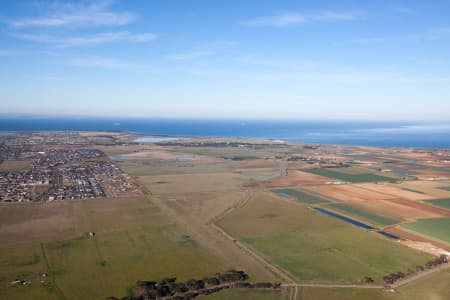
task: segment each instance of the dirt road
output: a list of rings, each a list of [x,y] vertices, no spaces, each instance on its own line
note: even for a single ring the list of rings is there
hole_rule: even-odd
[[[152,197],[153,201],[161,208],[171,215],[179,223],[185,225],[187,229],[195,240],[220,257],[221,257],[231,266],[244,269],[255,276],[259,276],[258,280],[266,280],[282,282],[282,287],[286,290],[287,299],[292,300],[297,300],[299,295],[299,290],[304,287],[321,288],[353,288],[374,289],[397,288],[435,273],[450,267],[450,264],[424,271],[407,278],[389,286],[365,284],[341,284],[303,283],[299,283],[291,274],[275,265],[263,256],[239,241],[222,229],[217,223],[219,221],[235,210],[242,207],[255,196],[259,189],[247,189],[243,195],[236,200],[230,201],[227,207],[209,219],[187,214],[182,208],[183,204],[177,203],[175,199],[171,202],[156,196]],[[191,208],[192,212],[196,210]]]

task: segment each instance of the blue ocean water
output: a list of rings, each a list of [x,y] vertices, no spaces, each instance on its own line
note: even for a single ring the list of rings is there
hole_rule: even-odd
[[[162,119],[118,119],[68,118],[64,119],[52,118],[0,118],[0,131],[27,131],[50,130],[93,130],[128,131],[151,135],[190,136],[235,137],[246,137],[266,139],[276,139],[310,143],[359,145],[393,147],[450,148],[450,122],[442,123],[398,122],[326,121],[287,121],[265,120],[228,120]]]

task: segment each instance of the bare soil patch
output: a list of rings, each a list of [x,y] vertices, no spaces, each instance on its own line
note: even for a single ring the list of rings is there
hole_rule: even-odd
[[[424,194],[406,190],[385,184],[363,183],[365,184],[359,184],[356,186],[372,191],[376,191],[376,192],[388,194],[393,196],[410,200],[417,201],[430,199],[434,198],[432,196]]]
[[[441,178],[450,178],[450,172],[443,171],[431,169],[411,169],[415,172],[417,172],[416,176],[420,179],[424,179]]]
[[[391,199],[387,201],[389,201],[409,208],[413,208],[429,214],[433,217],[450,216],[450,211],[445,209],[425,204],[420,203],[420,202],[411,201],[404,199],[399,199],[401,198],[397,199]]]
[[[364,201],[376,201],[390,199],[394,199],[395,196],[385,194],[374,191],[369,191],[359,187],[356,185],[344,184],[346,185],[332,185],[310,186],[306,187],[306,189],[320,194],[346,202],[351,201],[359,202]]]
[[[307,190],[348,203],[353,203],[374,213],[394,218],[398,218],[404,220],[413,220],[417,218],[427,218],[441,216],[445,210],[441,209],[436,210],[432,207],[418,202],[397,198],[395,196],[364,189],[355,185],[326,185],[324,186],[309,186],[304,188]]]

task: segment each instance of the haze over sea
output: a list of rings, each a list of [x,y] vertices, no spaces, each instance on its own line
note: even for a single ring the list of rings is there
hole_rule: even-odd
[[[1,118],[0,123],[0,131],[74,130],[91,130],[126,131],[150,135],[191,136],[228,137],[242,137],[266,139],[278,139],[288,141],[327,144],[364,145],[371,146],[396,147],[445,148],[450,148],[450,123],[391,122],[359,121],[324,121],[262,120],[219,120],[197,119],[148,119],[66,118]]]

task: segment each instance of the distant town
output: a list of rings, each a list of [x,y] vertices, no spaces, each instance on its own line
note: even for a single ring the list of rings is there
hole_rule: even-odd
[[[90,136],[85,136],[75,133],[23,133],[0,136],[0,202],[41,202],[46,201],[113,197],[142,195],[141,191],[136,186],[130,176],[121,171],[102,151],[92,148],[92,144],[112,137],[96,136],[95,140]]]

